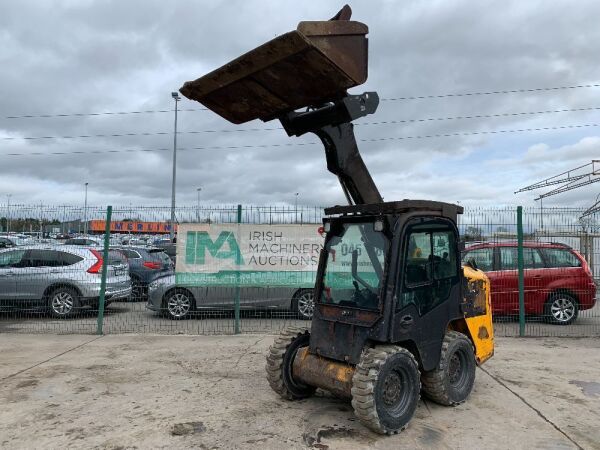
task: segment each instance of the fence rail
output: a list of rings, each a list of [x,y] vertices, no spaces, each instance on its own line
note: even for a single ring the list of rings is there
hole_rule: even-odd
[[[100,322],[103,333],[224,334],[236,333],[275,332],[291,324],[306,323],[297,306],[310,299],[311,291],[305,287],[287,288],[268,286],[244,287],[196,287],[192,294],[169,276],[160,278],[174,303],[192,302],[195,312],[180,320],[171,316],[166,303],[152,304],[147,295],[160,290],[149,283],[156,273],[144,278],[132,269],[138,263],[131,253],[142,253],[147,246],[161,246],[167,251],[171,212],[169,207],[117,206],[112,209],[112,230],[109,236],[110,247],[120,247],[127,261],[109,261],[106,292],[106,305],[100,321],[100,292],[93,291],[100,275],[89,271],[101,253],[107,208],[95,206],[34,205],[0,204],[0,332],[97,333]],[[523,208],[522,222],[523,254],[523,306],[519,309],[519,265],[517,207],[466,207],[463,215],[459,217],[459,230],[466,243],[465,259],[475,259],[480,268],[488,273],[492,286],[496,335],[508,336],[600,336],[600,309],[595,301],[595,285],[600,281],[600,226],[595,215],[582,219],[583,209],[569,208]],[[238,205],[196,205],[176,208],[176,225],[186,223],[223,224],[237,222],[255,224],[320,224],[323,213],[322,207],[277,205],[267,206],[242,206],[238,216]],[[66,256],[56,254],[67,234],[76,239],[88,239],[81,248],[91,247],[97,249],[79,257],[83,262],[67,266]],[[133,281],[133,294],[120,297],[117,291],[127,274],[118,274],[119,264],[129,262],[130,277]],[[26,244],[40,244],[55,251],[52,262],[42,260],[44,256],[24,252]],[[58,292],[68,305],[69,295],[77,313],[63,317],[52,309],[52,301],[59,305]],[[167,276],[168,270],[145,268]],[[165,263],[151,259],[150,266]],[[585,263],[578,262],[578,253],[583,256]]]

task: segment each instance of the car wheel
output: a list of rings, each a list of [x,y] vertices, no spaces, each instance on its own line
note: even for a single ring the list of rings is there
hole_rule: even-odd
[[[79,305],[78,295],[74,289],[67,287],[59,287],[50,293],[48,303],[51,315],[56,318],[65,318],[72,317]]]
[[[564,293],[554,293],[545,305],[545,317],[552,323],[560,325],[568,325],[574,322],[578,316],[579,310],[579,305],[572,295]]]
[[[308,290],[302,290],[296,293],[293,303],[293,308],[295,312],[297,312],[299,318],[304,320],[308,320],[312,319],[314,311],[314,294],[313,290],[306,289]]]
[[[132,302],[142,301],[146,299],[147,293],[147,289],[140,279],[136,278],[132,278],[132,290],[130,298]]]
[[[170,319],[179,320],[187,318],[194,309],[195,305],[194,299],[190,292],[182,289],[178,289],[168,293],[165,297],[164,304],[165,312]]]

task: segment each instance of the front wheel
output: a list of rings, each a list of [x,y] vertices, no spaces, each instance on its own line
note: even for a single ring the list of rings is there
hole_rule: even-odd
[[[470,394],[473,387],[475,378],[476,364],[473,346],[470,341],[464,334],[454,331],[448,331],[443,341],[439,364],[434,370],[423,372],[421,379],[424,393],[427,397],[439,404],[447,406],[455,406],[465,401]]]
[[[551,296],[545,306],[545,316],[551,323],[561,325],[568,325],[572,323],[577,319],[579,311],[579,307],[577,302],[571,295],[563,293],[556,293]]]
[[[177,289],[166,294],[164,300],[164,306],[165,314],[170,318],[174,320],[181,320],[189,317],[194,309],[195,304],[194,299],[190,292],[182,289]]]
[[[420,395],[420,376],[417,362],[411,352],[399,346],[388,345],[371,348],[364,351],[352,379],[352,404],[355,414],[363,425],[378,433],[385,434],[395,434],[403,430],[412,418],[417,407]]]

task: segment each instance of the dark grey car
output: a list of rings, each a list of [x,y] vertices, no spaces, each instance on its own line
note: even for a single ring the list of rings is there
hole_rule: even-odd
[[[158,277],[163,276],[173,271],[174,265],[170,258],[162,249],[137,246],[124,246],[120,247],[114,247],[114,249],[120,251],[126,258],[129,265],[129,271],[132,282],[132,290],[131,301],[141,301],[146,300],[147,296],[148,284]]]
[[[176,283],[175,274],[155,279],[149,286],[147,308],[165,315],[173,319],[183,319],[189,317],[200,310],[233,309],[236,288],[232,287],[187,286]],[[293,311],[302,319],[312,319],[314,307],[313,290],[309,288],[271,287],[240,287],[240,307],[245,310],[280,310]]]
[[[0,251],[0,306],[13,310],[25,310],[29,308],[48,309],[54,317],[64,318],[71,316],[81,307],[86,305],[97,307],[99,299],[103,258],[98,250],[77,246],[55,245],[28,245]],[[119,255],[109,255],[105,295],[107,304],[114,300],[128,297],[131,293],[131,283],[127,265]]]

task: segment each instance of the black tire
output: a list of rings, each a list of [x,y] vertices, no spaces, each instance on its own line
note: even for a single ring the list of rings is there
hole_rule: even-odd
[[[195,309],[195,300],[192,294],[188,291],[184,289],[175,289],[166,293],[163,298],[163,314],[173,320],[181,320],[189,318]]]
[[[464,334],[454,331],[448,331],[444,338],[439,363],[436,369],[422,373],[421,379],[424,395],[428,398],[439,404],[447,406],[455,406],[464,402],[471,393],[475,380],[476,362],[472,343]]]
[[[352,404],[355,414],[362,424],[374,431],[381,434],[395,434],[405,429],[414,414],[417,407],[420,395],[420,375],[417,362],[411,352],[401,347],[390,345],[368,348],[362,355],[352,380]]]
[[[579,305],[576,299],[571,295],[559,292],[552,294],[544,306],[544,316],[546,320],[553,324],[562,325],[568,325],[572,323],[577,319],[579,312]]]
[[[147,296],[147,286],[140,279],[136,277],[132,277],[132,289],[130,298],[132,302],[137,302],[146,300]]]
[[[311,289],[303,289],[296,292],[292,301],[292,310],[296,312],[299,319],[306,320],[311,320],[313,316],[314,308],[314,291]]]
[[[288,327],[276,339],[270,348],[267,357],[266,369],[268,382],[272,389],[283,398],[289,400],[297,400],[309,397],[314,394],[316,388],[294,381],[292,373],[292,365],[298,349],[309,345],[310,335],[308,329],[301,327]]]
[[[73,317],[80,307],[79,296],[75,289],[66,286],[53,289],[48,296],[48,306],[50,313],[53,317],[63,319]]]

